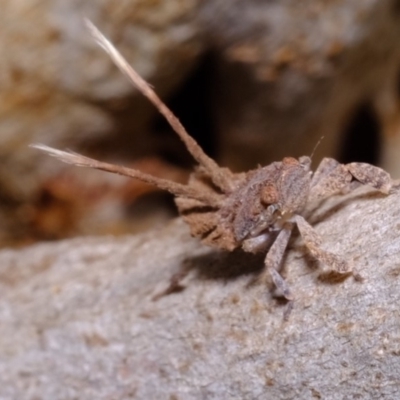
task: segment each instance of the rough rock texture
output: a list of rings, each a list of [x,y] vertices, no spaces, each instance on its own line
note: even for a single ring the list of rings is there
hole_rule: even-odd
[[[36,236],[36,215],[42,211],[32,202],[40,202],[42,197],[49,198],[49,180],[64,180],[65,166],[55,163],[27,147],[31,143],[40,142],[63,148],[102,148],[111,159],[118,148],[130,161],[142,155],[154,155],[157,139],[148,134],[148,123],[156,110],[139,95],[89,35],[83,23],[83,17],[90,18],[115,44],[140,73],[157,87],[157,92],[164,96],[177,86],[193,66],[203,46],[197,25],[192,22],[198,1],[194,0],[174,0],[166,2],[141,0],[113,1],[105,0],[90,2],[55,0],[34,0],[20,1],[4,0],[0,16],[0,89],[0,243],[15,242],[18,238]],[[100,214],[108,213],[121,221],[127,218],[120,200],[110,207],[104,207]],[[79,173],[70,179],[73,192],[84,183]],[[69,215],[72,231],[79,232],[78,220]],[[93,187],[104,185],[101,175],[95,175],[92,182]],[[77,206],[86,209],[86,214],[91,214],[93,207],[87,207],[83,202]],[[58,228],[58,234],[65,237],[71,230]],[[54,229],[44,232],[44,237],[51,236]],[[68,203],[68,199],[61,199],[61,203]],[[94,212],[93,220],[98,217]],[[101,226],[101,217],[97,222]]]
[[[315,160],[335,153],[346,123],[360,103],[366,102],[374,106],[380,119],[383,142],[383,163],[396,177],[399,173],[400,116],[397,87],[400,48],[398,41],[400,30],[398,0],[333,1],[311,0],[264,1],[254,0],[178,0],[160,1],[148,0],[100,1],[32,0],[19,1],[3,0],[0,18],[0,116],[0,243],[26,236],[30,238],[64,236],[81,231],[79,218],[68,217],[71,229],[65,231],[56,224],[48,231],[38,235],[37,221],[43,205],[48,205],[54,197],[63,204],[69,202],[58,198],[49,186],[69,168],[55,162],[26,147],[30,142],[42,142],[55,147],[70,148],[94,156],[115,161],[133,160],[142,155],[158,155],[160,146],[166,152],[178,146],[163,134],[165,129],[151,127],[155,111],[128,83],[87,33],[82,24],[82,16],[90,18],[115,44],[138,71],[155,86],[161,97],[166,98],[185,81],[203,55],[213,52],[215,64],[211,64],[211,80],[201,82],[200,86],[212,88],[213,96],[202,101],[213,104],[216,136],[208,139],[219,143],[222,163],[237,170],[246,169],[288,156],[308,155],[323,134],[325,138],[316,151]],[[89,207],[83,202],[77,205],[92,220],[107,213],[105,220],[117,219],[124,222],[130,219],[123,200],[106,207]],[[75,180],[71,178],[72,193],[84,184],[79,171]],[[94,175],[93,187],[103,186],[101,175]],[[362,137],[356,147],[361,147],[367,140]],[[204,129],[210,137],[214,129]],[[89,215],[95,209],[100,210],[98,214]],[[200,120],[208,119],[200,113]]]
[[[273,299],[269,290],[255,281],[262,259],[242,254],[225,255],[202,247],[188,236],[187,227],[179,220],[161,230],[126,238],[88,238],[38,245],[18,251],[3,250],[0,255],[0,399],[6,399],[194,399],[317,399],[396,398],[399,386],[400,350],[399,273],[400,257],[399,192],[387,197],[376,193],[357,191],[346,197],[332,199],[314,212],[310,218],[323,238],[325,247],[351,260],[365,279],[362,283],[350,279],[337,283],[319,277],[320,271],[306,253],[299,239],[292,244],[285,262],[286,274],[296,298],[293,309],[285,322],[286,306]],[[172,276],[187,269],[189,273],[180,292],[153,298],[167,289]]]
[[[252,167],[258,163],[264,164],[288,155],[299,156],[310,153],[320,138],[325,136],[316,153],[316,159],[329,155],[337,156],[346,126],[361,105],[368,103],[375,109],[380,123],[383,146],[382,162],[393,174],[400,176],[400,165],[398,161],[398,144],[400,135],[398,81],[400,62],[400,48],[397,43],[400,32],[399,2],[395,0],[373,0],[358,2],[345,0],[333,1],[322,1],[310,0],[299,2],[295,0],[277,1],[210,0],[205,2],[201,10],[201,18],[212,41],[218,49],[220,64],[218,77],[216,81],[217,109],[221,138],[222,160],[240,170]],[[365,146],[365,139],[360,137],[358,147]]]
[[[2,3],[2,12],[0,18],[0,46],[3,50],[0,62],[0,185],[7,188],[7,192],[16,196],[31,195],[34,188],[38,186],[37,176],[48,176],[55,171],[33,151],[26,147],[33,142],[42,142],[60,146],[75,146],[96,138],[98,142],[104,133],[129,134],[132,150],[138,152],[151,144],[138,136],[154,109],[140,97],[131,98],[135,91],[89,35],[83,23],[83,17],[87,17],[100,27],[142,75],[156,85],[160,94],[168,92],[182,80],[195,61],[202,47],[197,28],[191,21],[197,4],[196,0],[175,0],[164,2],[140,0],[118,1],[103,0],[94,2],[51,0],[30,0],[22,2],[7,0]],[[121,114],[128,107],[136,110],[134,117],[119,115],[125,126],[118,126],[118,120],[112,113]]]

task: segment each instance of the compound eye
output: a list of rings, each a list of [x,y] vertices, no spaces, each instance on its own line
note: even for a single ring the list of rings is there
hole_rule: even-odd
[[[270,222],[275,221],[276,219],[281,217],[281,213],[278,205],[276,204],[272,204],[274,205],[269,205],[267,208],[267,214],[268,212]]]
[[[276,211],[278,210],[278,206],[275,204],[271,205],[269,205],[265,211],[259,215],[258,219],[256,223],[251,230],[249,235],[250,237],[254,237],[258,235],[272,225],[276,220],[278,216],[275,215]]]
[[[311,164],[311,161],[310,157],[306,156],[303,156],[299,158],[299,161],[301,165],[307,168],[309,168]]]
[[[261,202],[267,205],[273,204],[277,203],[279,199],[279,195],[276,186],[270,183],[265,185],[262,187],[260,195]]]
[[[267,211],[268,209],[269,214],[272,215],[278,210],[278,206],[275,204],[268,206]]]

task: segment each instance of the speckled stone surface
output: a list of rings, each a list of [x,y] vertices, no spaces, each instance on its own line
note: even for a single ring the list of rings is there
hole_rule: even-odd
[[[400,351],[400,252],[399,193],[387,197],[364,191],[333,199],[315,211],[309,219],[323,238],[325,247],[350,260],[365,280],[361,283],[350,278],[343,282],[333,283],[319,278],[321,271],[306,253],[300,239],[293,240],[285,261],[286,276],[295,296],[294,306],[286,322],[283,317],[288,307],[272,297],[270,288],[255,282],[263,258],[240,254],[222,254],[203,247],[188,235],[187,228],[180,219],[160,230],[132,237],[85,238],[37,245],[21,250],[2,250],[0,254],[0,393],[1,399],[204,399],[333,399],[396,398],[399,389]],[[185,269],[190,273],[183,281],[184,290],[153,299],[167,288],[171,277]]]

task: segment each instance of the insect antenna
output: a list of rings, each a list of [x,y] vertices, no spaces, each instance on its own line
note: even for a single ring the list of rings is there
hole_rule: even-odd
[[[311,161],[314,155],[316,150],[324,138],[324,136],[321,136],[320,138],[314,147],[310,156]]]
[[[168,191],[174,195],[198,200],[212,207],[218,207],[220,204],[220,196],[202,192],[192,187],[164,179],[155,177],[137,170],[100,161],[78,154],[74,152],[58,150],[42,144],[32,144],[31,147],[41,150],[53,156],[66,163],[82,167],[92,168],[109,172],[140,180],[153,185],[161,189]]]
[[[84,19],[87,27],[98,44],[105,50],[122,73],[127,76],[130,81],[137,87],[144,96],[148,98],[165,118],[184,143],[188,150],[194,158],[205,170],[214,184],[224,192],[230,192],[233,188],[233,183],[232,174],[229,170],[220,168],[214,160],[207,156],[197,143],[187,132],[179,120],[163,102],[148,83],[131,67],[120,53],[115,47],[97,28],[89,19]]]

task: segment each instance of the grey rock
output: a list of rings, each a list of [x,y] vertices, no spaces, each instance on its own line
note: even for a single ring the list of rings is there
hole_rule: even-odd
[[[218,399],[311,399],[396,398],[399,386],[398,372],[400,367],[399,260],[399,192],[386,197],[366,190],[331,199],[315,210],[308,210],[310,220],[323,238],[325,247],[351,260],[365,281],[357,282],[351,278],[335,283],[320,277],[321,272],[307,254],[299,238],[291,244],[285,263],[286,276],[295,296],[294,306],[286,321],[287,306],[273,299],[270,288],[256,282],[263,258],[239,254],[228,255],[205,248],[189,236],[187,228],[180,219],[160,230],[132,237],[83,238],[36,245],[22,250],[2,250],[0,257],[0,399],[6,399]],[[171,276],[187,269],[190,273],[183,281],[184,290],[153,299],[168,288]]]
[[[211,40],[218,49],[220,62],[215,94],[215,106],[219,132],[221,136],[222,161],[241,170],[278,160],[290,154],[297,157],[310,153],[320,138],[324,137],[315,154],[316,161],[327,155],[336,157],[342,144],[344,131],[358,109],[367,102],[377,114],[382,148],[382,163],[394,176],[400,175],[400,166],[397,158],[400,127],[397,86],[400,63],[400,48],[397,43],[400,32],[398,0],[375,0],[360,2],[307,0],[300,3],[296,0],[276,1],[211,0],[203,3],[201,17]]]
[[[59,146],[75,147],[91,141],[99,141],[107,135],[118,132],[118,122],[112,113],[127,108],[136,109],[135,116],[127,119],[124,133],[133,136],[142,131],[154,111],[152,107],[137,96],[135,91],[87,32],[83,22],[84,17],[91,19],[116,45],[143,77],[155,84],[161,94],[167,93],[181,81],[194,63],[203,46],[196,25],[192,23],[192,15],[197,5],[197,0],[171,1],[163,3],[137,0],[117,2],[107,0],[92,2],[54,0],[17,2],[6,0],[0,18],[0,48],[4,49],[0,62],[0,157],[2,164],[0,171],[0,183],[9,193],[22,198],[31,196],[42,180],[58,172],[27,147],[31,142],[42,142]],[[140,152],[141,138],[131,139],[132,151]]]

